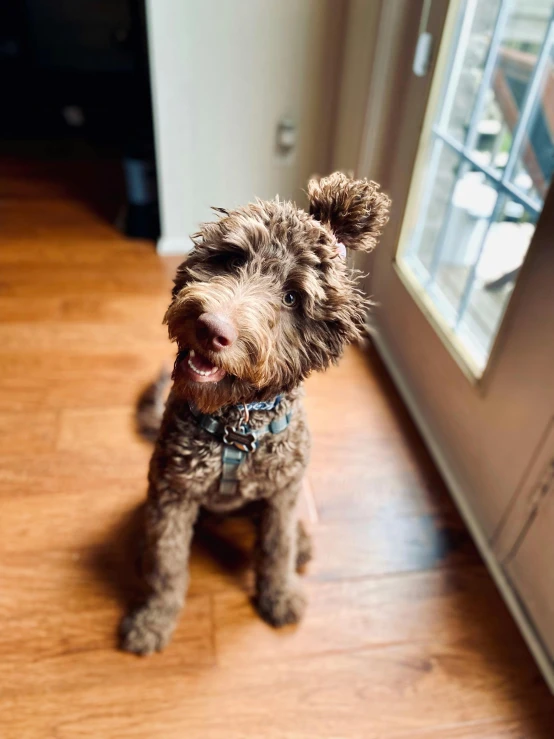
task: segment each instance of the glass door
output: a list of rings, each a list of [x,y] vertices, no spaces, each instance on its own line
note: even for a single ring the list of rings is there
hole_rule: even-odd
[[[540,215],[554,169],[554,85],[552,0],[469,0],[460,6],[442,75],[434,82],[440,90],[430,110],[417,166],[420,176],[413,181],[397,262],[399,269],[410,283],[417,298],[425,300],[444,340],[477,379],[483,373]]]
[[[390,220],[369,270],[374,343],[390,370],[496,580],[554,690],[554,614],[553,579],[545,572],[546,560],[553,550],[554,495],[550,487],[543,494],[543,472],[554,458],[551,429],[554,416],[554,188],[550,187],[554,163],[554,115],[553,0],[453,0],[448,4],[427,0],[418,6],[429,9],[427,30],[439,44],[427,76],[408,75],[406,62],[396,77],[403,81],[376,149],[389,157],[380,170],[363,173],[384,182],[393,202]],[[382,43],[381,69],[395,64],[400,52]],[[414,27],[412,49],[416,46],[418,29]]]

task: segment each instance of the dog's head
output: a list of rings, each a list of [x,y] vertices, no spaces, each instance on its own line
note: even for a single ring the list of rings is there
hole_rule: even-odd
[[[366,317],[367,302],[355,284],[356,275],[345,263],[345,249],[372,249],[387,218],[389,201],[374,182],[353,180],[337,172],[318,182],[313,180],[308,185],[309,214],[289,202],[259,201],[229,212],[221,209],[219,221],[204,224],[194,238],[195,247],[178,269],[171,303],[165,316],[170,338],[176,342],[179,349],[174,371],[174,390],[179,396],[192,400],[203,412],[211,412],[225,405],[272,398],[297,386],[313,371],[322,370],[339,359],[346,345],[360,337]]]

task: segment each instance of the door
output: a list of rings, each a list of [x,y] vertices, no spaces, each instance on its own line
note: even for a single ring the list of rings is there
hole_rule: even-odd
[[[543,556],[554,555],[554,485],[552,481],[554,450],[554,192],[550,187],[554,163],[554,32],[552,0],[464,0],[447,3],[424,2],[420,31],[431,31],[437,51],[425,77],[410,76],[393,111],[399,125],[390,127],[394,137],[381,150],[394,152],[384,178],[393,201],[392,218],[373,261],[369,290],[378,307],[373,311],[374,341],[393,374],[494,574],[552,686],[554,648],[554,576]],[[409,39],[415,48],[417,27]]]

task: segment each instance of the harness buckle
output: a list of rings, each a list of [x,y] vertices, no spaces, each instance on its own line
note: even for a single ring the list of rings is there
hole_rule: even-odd
[[[256,435],[252,432],[246,432],[228,425],[224,427],[223,440],[224,444],[232,445],[241,451],[246,452],[253,452],[256,448]]]

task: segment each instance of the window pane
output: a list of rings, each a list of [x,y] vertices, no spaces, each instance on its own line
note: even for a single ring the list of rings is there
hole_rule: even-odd
[[[460,18],[458,40],[458,47],[452,57],[450,74],[447,75],[447,87],[443,96],[442,120],[449,134],[461,142],[465,141],[471,115],[483,75],[484,68],[493,33],[500,4],[499,0],[482,1],[478,0],[466,0],[465,11]]]
[[[478,119],[472,140],[467,142],[481,163],[501,172],[507,163],[514,130],[518,122],[541,47],[547,32],[552,11],[552,0],[512,0],[505,5],[508,9],[500,37],[500,41],[490,81],[484,93],[482,110],[478,112]],[[502,22],[502,13],[498,21]]]
[[[435,300],[446,300],[449,307],[446,317],[451,325],[455,324],[458,310],[468,279],[471,279],[471,272],[478,259],[497,200],[497,191],[492,182],[482,172],[465,169],[458,180],[452,196],[449,216],[442,235],[442,248],[439,248],[436,271],[430,293]]]
[[[535,229],[536,215],[527,211],[522,205],[503,195],[499,214],[488,230],[481,255],[476,267],[474,279],[470,282],[465,307],[459,317],[458,334],[479,365],[484,368],[499,325],[525,257]]]
[[[450,203],[450,197],[456,181],[461,159],[457,153],[441,141],[437,140],[429,161],[428,170],[425,178],[420,217],[412,235],[411,248],[407,256],[413,262],[417,262],[417,268],[429,272],[433,263],[433,259],[439,240],[440,232],[446,217],[446,213]]]
[[[551,49],[550,56],[540,77],[537,96],[533,103],[531,113],[519,148],[517,162],[511,180],[516,187],[541,203],[544,199],[554,170],[554,144],[553,140],[554,124],[554,56]],[[536,63],[537,53],[522,55],[521,65],[527,67]]]

